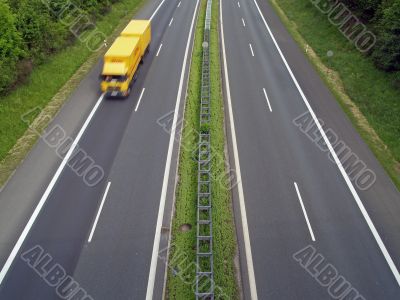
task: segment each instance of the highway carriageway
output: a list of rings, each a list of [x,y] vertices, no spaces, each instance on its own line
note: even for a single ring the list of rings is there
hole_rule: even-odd
[[[332,95],[284,27],[268,1],[252,0],[227,1],[221,0],[221,36],[227,119],[229,123],[230,160],[236,171],[238,184],[234,192],[234,209],[238,232],[244,299],[329,299],[328,282],[318,281],[327,272],[317,268],[318,273],[312,275],[301,263],[306,264],[307,260],[296,260],[295,254],[308,246],[325,259],[349,284],[334,295],[339,299],[400,299],[400,276],[398,271],[400,264],[400,198],[397,190],[365,144],[357,133]],[[321,118],[376,174],[377,180],[368,190],[360,190],[350,179],[325,135],[317,118]],[[307,112],[315,123],[317,130],[329,149],[328,153],[321,150],[293,121]],[[329,158],[329,154],[335,159],[335,165]],[[322,269],[327,263],[318,265]]]
[[[28,299],[34,295],[39,299],[57,299],[56,291],[21,258],[22,253],[38,245],[42,248],[95,299],[143,299],[160,298],[164,287],[164,264],[158,264],[158,248],[167,246],[168,232],[160,231],[163,226],[169,227],[176,168],[178,146],[174,134],[168,135],[156,120],[174,110],[176,121],[182,113],[186,90],[198,1],[156,1],[150,0],[134,18],[152,18],[152,40],[150,52],[145,58],[130,96],[126,100],[107,99],[100,94],[98,77],[103,63],[96,64],[49,127],[59,125],[75,140],[75,145],[84,150],[104,172],[104,178],[94,186],[88,186],[67,164],[69,151],[62,160],[48,146],[42,138],[1,193],[0,216],[1,243],[0,259],[3,267],[0,276],[0,299]]]

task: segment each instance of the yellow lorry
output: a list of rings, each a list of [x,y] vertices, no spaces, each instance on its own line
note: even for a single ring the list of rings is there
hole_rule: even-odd
[[[145,55],[149,50],[151,39],[151,22],[148,20],[132,20],[113,43],[105,55],[103,68],[101,76],[101,90],[108,96],[121,96],[126,97],[130,94],[132,85],[136,77],[137,70]]]

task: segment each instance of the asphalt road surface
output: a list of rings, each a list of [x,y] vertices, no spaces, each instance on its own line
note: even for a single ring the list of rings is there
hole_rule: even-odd
[[[83,291],[78,296],[89,295],[96,299],[144,299],[148,294],[160,299],[163,290],[164,267],[161,263],[157,264],[157,256],[152,255],[154,245],[159,244],[155,251],[167,246],[168,232],[161,231],[161,227],[169,227],[173,191],[177,153],[177,141],[156,121],[166,114],[181,113],[185,97],[194,23],[198,5],[197,1],[150,1],[135,18],[152,18],[152,39],[150,53],[145,57],[130,97],[124,100],[106,99],[100,94],[98,75],[101,69],[101,61],[96,65],[68,102],[87,101],[94,103],[81,126],[74,131],[73,137],[80,136],[79,147],[103,170],[105,175],[100,182],[91,187],[76,172],[80,168],[67,166],[51,177],[40,191],[36,204],[45,200],[31,226],[27,225],[19,238],[20,248],[10,248],[11,241],[5,246],[11,253],[2,270],[0,299],[59,299],[57,293],[63,290],[67,297],[70,286],[58,286],[56,278],[42,276],[58,263],[60,272],[71,275]],[[24,224],[32,217],[27,212]],[[166,212],[159,208],[163,201]],[[171,121],[166,129],[171,129]],[[158,240],[154,236],[159,231]]]
[[[234,132],[230,139],[231,155],[237,150],[237,157],[231,156],[232,163],[240,167],[241,179],[235,194],[235,209],[239,227],[239,238],[244,296],[248,299],[329,299],[331,295],[344,296],[346,288],[353,288],[347,299],[364,299],[356,297],[361,295],[367,299],[400,299],[399,278],[398,274],[399,260],[400,197],[396,189],[361,140],[331,95],[284,28],[267,1],[259,1],[260,7],[254,0],[222,1],[223,43],[226,50],[226,65],[225,81],[229,86],[226,92],[228,108],[231,103],[232,115],[227,117],[231,127],[234,119]],[[377,181],[367,190],[361,192],[353,181],[347,181],[337,165],[330,160],[327,152],[322,151],[310,137],[299,129],[294,122],[309,124],[313,119],[308,106],[363,160],[376,173]],[[329,290],[332,276],[322,270],[345,277]],[[314,127],[315,135],[321,137],[318,127]],[[276,45],[268,29],[276,38]],[[342,290],[336,290],[343,283]],[[268,24],[267,28],[261,13]]]

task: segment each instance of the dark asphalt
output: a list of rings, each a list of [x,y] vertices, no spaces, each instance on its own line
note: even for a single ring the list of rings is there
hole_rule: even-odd
[[[308,245],[313,245],[318,252],[367,299],[400,299],[400,289],[369,228],[338,168],[306,135],[293,125],[292,120],[304,113],[307,109],[277,50],[258,12],[253,0],[240,1],[240,8],[236,1],[222,0],[225,40],[230,86],[246,208],[258,295],[258,299],[330,299],[327,288],[322,286],[291,256]],[[370,189],[359,194],[398,268],[399,266],[400,197],[396,189],[359,136],[335,100],[282,25],[267,1],[259,1],[263,12],[281,48],[318,117],[323,119],[377,175],[377,181]],[[246,265],[243,246],[243,234],[239,231],[239,241],[241,252],[241,265],[245,298],[250,299]],[[293,182],[297,182],[316,239],[313,243]],[[270,113],[262,88],[267,92],[272,108]],[[239,206],[234,194],[236,217],[240,219]],[[249,47],[250,42],[254,53],[254,58]]]
[[[174,15],[174,21],[163,37],[163,47],[159,56],[153,63],[152,67],[146,79],[148,83],[139,109],[129,121],[126,130],[110,173],[111,188],[96,231],[94,239],[82,252],[78,266],[75,273],[77,280],[90,290],[96,299],[144,299],[145,297],[160,198],[169,141],[170,136],[157,124],[157,119],[174,110],[185,50],[196,1],[183,2]],[[154,299],[161,299],[161,294],[155,294]],[[172,170],[171,179],[173,184],[175,174]],[[171,60],[172,56],[179,58]]]
[[[152,39],[151,50],[140,69],[138,79],[134,85],[134,90],[128,100],[107,99],[102,102],[79,144],[107,174],[96,187],[88,187],[70,168],[65,168],[23,245],[21,253],[39,244],[51,256],[54,263],[58,263],[79,282],[80,286],[96,299],[141,299],[145,297],[159,203],[169,140],[169,135],[155,122],[158,118],[174,110],[184,54],[196,1],[185,1],[177,8],[178,1],[165,1],[152,22]],[[55,288],[47,285],[18,255],[0,288],[0,299],[59,299],[55,292]],[[100,97],[98,77],[102,66],[100,61],[84,80],[91,83],[81,87],[72,97],[81,97],[81,101],[94,101]],[[91,244],[86,243],[108,180],[112,183]],[[135,18],[149,18],[160,1],[151,1]],[[157,275],[155,297],[161,295],[163,286],[163,276]],[[146,89],[137,112],[134,111],[142,88]],[[166,210],[171,209],[172,198],[169,190],[169,200]],[[154,57],[162,41],[163,47],[158,57]],[[167,211],[164,223],[168,225],[170,215]],[[169,21],[173,16],[176,21],[168,28]],[[163,274],[161,263],[157,272]],[[174,163],[177,156],[175,146]],[[174,175],[169,182],[174,183]]]

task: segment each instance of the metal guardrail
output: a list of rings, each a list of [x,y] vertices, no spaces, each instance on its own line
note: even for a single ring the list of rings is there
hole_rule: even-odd
[[[212,0],[208,0],[207,4],[203,42],[202,73],[201,88],[200,111],[200,130],[198,148],[198,184],[197,207],[197,236],[196,259],[196,299],[214,299],[213,248],[212,221],[211,180],[211,158],[210,135],[209,129],[211,116],[210,105],[210,69],[209,50]]]

